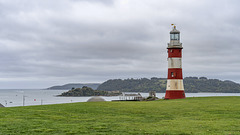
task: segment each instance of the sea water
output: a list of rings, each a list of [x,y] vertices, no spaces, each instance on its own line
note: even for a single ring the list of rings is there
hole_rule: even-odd
[[[23,106],[37,105],[56,104],[66,103],[81,102],[86,102],[90,97],[60,97],[56,96],[59,95],[64,92],[69,91],[67,90],[50,90],[30,89],[3,89],[5,90],[0,90],[0,103],[6,107]],[[186,93],[186,97],[198,97],[217,96],[240,96],[240,93]],[[103,98],[107,101],[115,100],[119,100],[119,96],[108,97],[104,97],[103,95],[102,99]],[[163,98],[165,94],[166,93],[156,93],[157,98]],[[142,97],[147,97],[149,93],[141,93]]]

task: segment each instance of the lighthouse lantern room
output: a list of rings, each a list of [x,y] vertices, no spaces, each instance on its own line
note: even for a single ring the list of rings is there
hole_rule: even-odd
[[[182,48],[182,43],[180,43],[180,31],[177,30],[175,25],[171,24],[173,25],[173,28],[171,32],[170,30],[170,43],[168,43],[168,48],[167,46],[168,54],[168,72],[167,85],[166,90],[165,99],[178,99],[185,98],[185,94],[184,89],[182,71],[182,52],[183,46]]]

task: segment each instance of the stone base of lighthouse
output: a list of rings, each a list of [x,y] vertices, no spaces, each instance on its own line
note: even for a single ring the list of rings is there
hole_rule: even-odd
[[[180,99],[185,98],[185,94],[184,90],[183,81],[182,79],[168,79],[167,82],[167,87],[165,97],[165,99]]]

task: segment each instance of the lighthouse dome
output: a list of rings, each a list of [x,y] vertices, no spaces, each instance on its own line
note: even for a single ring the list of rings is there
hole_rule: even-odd
[[[170,31],[170,34],[179,34],[181,32],[175,28],[174,27],[172,31]]]

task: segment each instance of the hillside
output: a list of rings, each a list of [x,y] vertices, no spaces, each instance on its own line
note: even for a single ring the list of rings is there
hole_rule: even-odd
[[[154,77],[150,79],[146,78],[136,79],[127,79],[121,80],[123,79],[117,79],[109,80],[101,84],[97,89],[98,90],[112,91],[133,92],[146,92],[153,91],[160,92],[164,93],[166,89],[166,78],[158,78]],[[183,79],[184,83],[185,92],[193,93],[200,92],[213,92],[232,93],[239,93],[240,91],[240,84],[230,81],[223,81],[216,79],[208,79],[205,77],[187,77]]]
[[[206,97],[202,98],[189,98],[177,100],[164,100],[144,102],[88,102],[65,104],[33,106],[17,107],[10,107],[0,108],[0,134],[5,135],[22,135],[26,134],[31,135],[80,135],[84,134],[89,135],[97,135],[95,134],[110,135],[114,134],[117,135],[171,135],[190,135],[194,134],[203,135],[236,135],[240,133],[240,119],[239,115],[240,109],[240,97]]]
[[[101,84],[99,83],[71,83],[67,84],[59,86],[53,86],[46,89],[53,90],[68,90],[74,88],[83,88],[81,87],[85,86],[89,87],[93,89],[97,89],[97,87]]]

